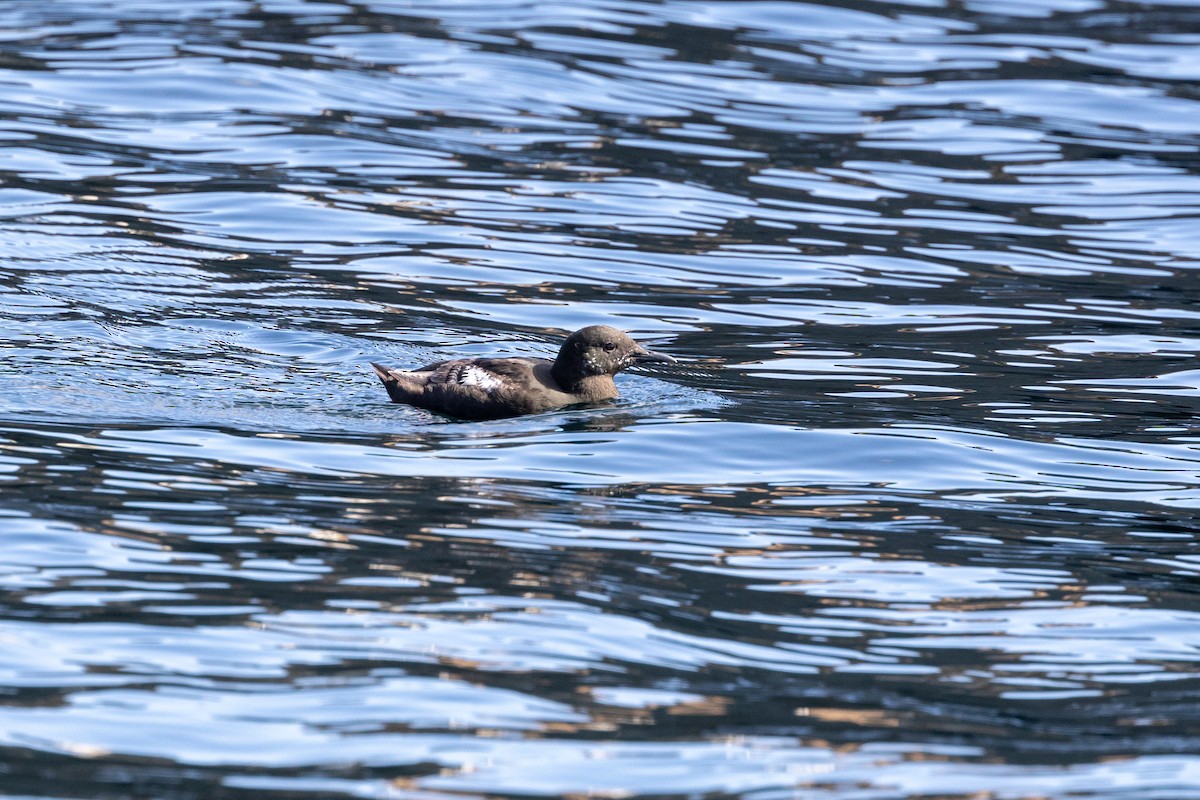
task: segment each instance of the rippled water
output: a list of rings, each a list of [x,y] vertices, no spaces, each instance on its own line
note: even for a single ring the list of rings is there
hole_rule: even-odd
[[[8,0],[0,10],[0,795],[17,798],[163,798],[716,797],[886,800],[905,798],[1200,798],[1200,545],[1200,287],[1200,4],[1149,0],[594,2]],[[619,378],[621,401],[500,422],[458,423],[388,402],[366,361],[411,366],[451,354],[552,353],[565,332],[596,322],[620,326],[682,364]]]

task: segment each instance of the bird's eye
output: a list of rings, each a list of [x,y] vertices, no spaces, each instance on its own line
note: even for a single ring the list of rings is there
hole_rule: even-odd
[[[603,346],[604,350],[610,352],[616,349],[616,344],[613,342],[606,342]]]

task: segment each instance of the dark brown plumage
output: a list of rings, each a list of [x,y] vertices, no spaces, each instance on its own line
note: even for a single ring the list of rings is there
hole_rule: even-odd
[[[393,369],[372,363],[393,402],[408,404],[462,419],[483,420],[517,416],[571,405],[602,402],[619,396],[612,376],[630,365],[652,362],[674,362],[675,358],[646,350],[621,331],[608,326],[590,326],[571,334],[563,344],[555,360],[522,357],[458,359],[434,363],[411,371]]]

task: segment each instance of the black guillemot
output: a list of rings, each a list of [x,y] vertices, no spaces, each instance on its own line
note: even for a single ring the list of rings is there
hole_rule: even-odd
[[[608,326],[598,325],[586,327],[571,334],[562,345],[555,360],[521,357],[455,359],[433,363],[411,371],[393,369],[371,363],[393,402],[411,405],[461,419],[482,420],[505,418],[573,405],[602,402],[619,396],[612,376],[629,366],[651,362],[675,362],[671,356],[649,351],[639,345],[623,332]]]

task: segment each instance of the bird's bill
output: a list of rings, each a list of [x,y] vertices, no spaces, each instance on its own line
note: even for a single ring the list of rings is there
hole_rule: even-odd
[[[677,359],[669,355],[647,350],[642,350],[633,355],[632,359],[632,363],[636,364],[655,363],[677,363]]]

